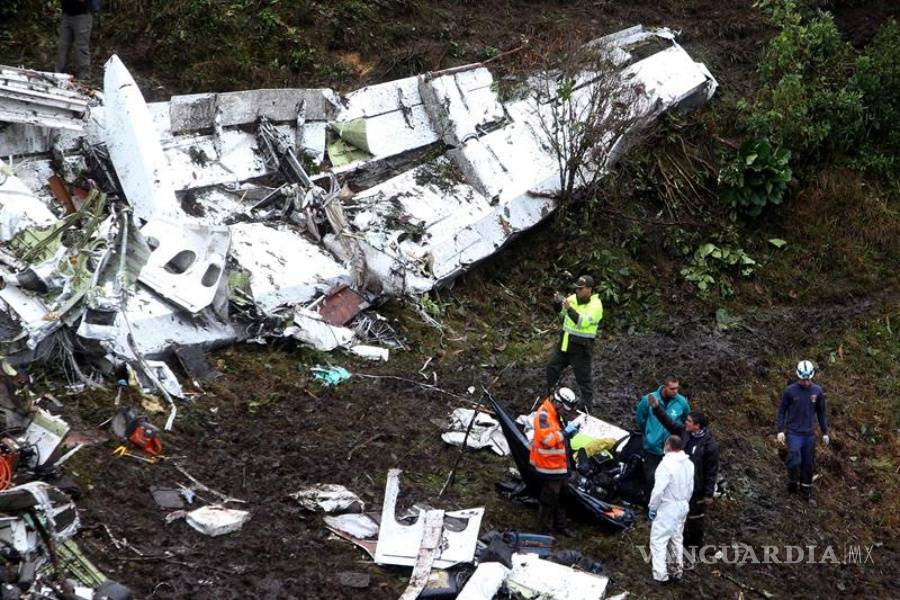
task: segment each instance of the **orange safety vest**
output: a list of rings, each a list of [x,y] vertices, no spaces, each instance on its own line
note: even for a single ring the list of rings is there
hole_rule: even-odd
[[[568,464],[566,452],[565,439],[560,420],[556,408],[548,396],[534,415],[534,435],[530,450],[530,462],[539,474],[556,475],[564,475],[568,473]]]

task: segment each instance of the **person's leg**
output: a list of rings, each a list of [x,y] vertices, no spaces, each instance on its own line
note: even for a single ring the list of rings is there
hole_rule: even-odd
[[[565,510],[564,497],[566,493],[566,479],[562,478],[558,480],[556,496],[556,504],[554,512],[554,529],[558,532],[566,532],[568,535],[568,522]]]
[[[562,479],[556,478],[542,478],[539,499],[538,528],[542,532],[550,532],[555,521],[559,504],[559,497],[562,481]]]
[[[811,497],[814,465],[815,439],[813,435],[803,436],[800,452],[801,456],[800,479],[800,490],[802,495],[807,498]]]
[[[660,508],[659,513],[651,525],[650,540],[650,548],[652,564],[652,571],[654,580],[661,582],[669,580],[667,568],[667,549],[672,534],[671,527],[672,523],[665,518],[666,514],[666,510],[664,506]]]
[[[650,453],[645,450],[644,449],[643,454],[644,463],[643,461],[646,489],[646,493],[648,500],[655,482],[655,472],[662,459],[661,455]]]
[[[561,351],[561,337],[554,347],[553,353],[546,369],[546,376],[548,393],[552,393],[555,389],[560,379],[563,370],[569,363],[569,353]]]
[[[698,548],[703,546],[705,510],[706,505],[692,499],[686,521],[684,531],[684,543],[685,547]],[[702,500],[701,497],[696,500]]]
[[[69,52],[72,44],[73,36],[73,31],[70,20],[72,18],[64,14],[60,18],[58,33],[58,42],[57,57],[55,67],[55,71],[60,73],[65,72]]]
[[[802,441],[803,436],[799,436],[788,434],[787,436],[788,454],[785,463],[788,473],[788,492],[796,492],[799,481],[801,464],[802,463],[801,452]]]
[[[583,409],[588,412],[593,411],[592,360],[592,350],[590,346],[581,344],[575,344],[570,346],[570,350],[573,354],[571,361],[575,378],[580,390]]]
[[[678,514],[677,521],[673,527],[672,534],[668,546],[674,567],[674,577],[679,580],[683,575],[684,568],[683,553],[683,532],[686,520],[687,511],[683,509]]]
[[[73,59],[75,75],[80,78],[84,78],[90,76],[90,41],[92,26],[92,15],[90,14],[80,15],[73,17],[73,34],[74,38],[73,47]]]

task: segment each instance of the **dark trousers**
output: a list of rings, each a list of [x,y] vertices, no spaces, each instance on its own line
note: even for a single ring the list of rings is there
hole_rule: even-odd
[[[562,501],[563,490],[566,479],[562,477],[542,477],[539,499],[538,528],[541,532],[551,531],[551,527],[557,529],[563,529],[568,525]]]
[[[683,538],[683,545],[686,547],[702,547],[704,535],[704,527],[706,504],[702,502],[703,498],[691,498],[689,512],[685,524]]]
[[[797,435],[787,434],[788,455],[786,461],[789,485],[793,488],[799,483],[801,493],[807,496],[811,493],[815,453],[815,441],[813,435]]]
[[[663,457],[662,455],[655,454],[647,452],[645,448],[643,451],[644,471],[646,490],[646,496],[649,501],[655,482],[655,472]]]
[[[573,336],[569,336],[568,348],[564,353],[561,349],[562,336],[556,344],[546,371],[548,392],[552,392],[559,382],[562,372],[567,366],[571,365],[579,388],[584,409],[590,411],[593,407],[592,403],[593,395],[591,366],[592,348],[592,340],[586,343],[575,340]]]

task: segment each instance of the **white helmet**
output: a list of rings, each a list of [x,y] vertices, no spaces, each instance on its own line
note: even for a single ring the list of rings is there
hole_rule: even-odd
[[[554,392],[553,396],[554,400],[562,404],[570,410],[575,408],[578,402],[578,399],[575,393],[568,387],[560,387]]]
[[[796,374],[799,379],[805,379],[810,380],[814,378],[815,372],[815,368],[812,362],[808,360],[801,360],[797,365],[796,370]]]

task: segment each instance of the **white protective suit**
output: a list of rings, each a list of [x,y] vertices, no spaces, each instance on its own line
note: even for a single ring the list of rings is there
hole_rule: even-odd
[[[677,452],[666,452],[655,473],[655,483],[648,506],[651,511],[656,511],[656,516],[652,524],[650,538],[653,576],[656,581],[668,581],[667,562],[667,553],[674,558],[676,577],[681,577],[683,570],[683,530],[688,511],[694,483],[694,465],[683,451]]]

